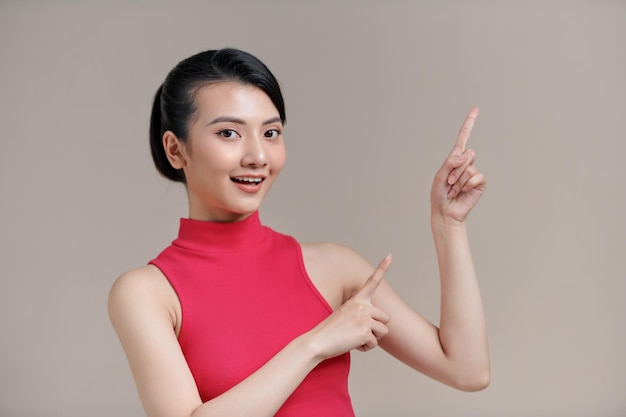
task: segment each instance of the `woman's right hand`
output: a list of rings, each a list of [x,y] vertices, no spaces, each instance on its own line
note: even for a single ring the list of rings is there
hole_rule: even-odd
[[[366,351],[373,349],[378,345],[378,341],[388,333],[387,324],[390,318],[387,313],[371,303],[372,298],[392,261],[391,255],[387,255],[381,262],[359,291],[324,320],[309,332],[311,342],[320,359],[325,360],[342,354],[355,349]]]

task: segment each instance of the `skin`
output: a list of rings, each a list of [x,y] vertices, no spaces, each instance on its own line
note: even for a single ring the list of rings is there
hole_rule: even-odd
[[[305,266],[312,281],[335,311],[310,331],[297,337],[268,362],[242,382],[218,397],[203,404],[177,340],[182,317],[180,303],[168,281],[156,267],[149,265],[125,273],[116,280],[109,296],[109,315],[124,348],[146,413],[149,417],[254,416],[272,416],[309,372],[322,361],[354,349],[368,351],[379,346],[412,368],[448,385],[464,391],[474,391],[486,388],[490,378],[487,335],[481,298],[469,248],[465,223],[468,214],[478,201],[486,186],[485,176],[475,168],[475,154],[465,146],[478,113],[477,107],[469,112],[451,152],[435,175],[431,191],[431,223],[440,270],[441,292],[441,315],[439,328],[427,321],[404,302],[383,277],[392,262],[390,254],[375,268],[351,248],[331,243],[301,243]],[[164,133],[163,144],[171,164],[184,170],[188,183],[189,217],[193,219],[226,222],[244,219],[258,209],[285,162],[285,148],[278,112],[269,98],[258,88],[233,82],[220,82],[200,89],[196,95],[197,112],[191,124],[189,138],[184,143],[171,132]],[[242,191],[231,179],[242,176],[257,176],[264,178],[257,192]]]

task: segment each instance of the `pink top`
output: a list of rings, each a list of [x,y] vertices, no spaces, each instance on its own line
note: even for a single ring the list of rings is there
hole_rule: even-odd
[[[305,270],[300,246],[294,238],[276,232],[260,223],[258,211],[245,220],[233,223],[215,223],[181,218],[178,238],[155,259],[150,262],[163,272],[177,293],[182,309],[182,325],[179,337],[179,343],[195,380],[202,400],[207,401],[221,394],[254,372],[296,337],[308,331],[332,313],[332,309],[314,286]],[[326,416],[341,417],[354,416],[347,384],[351,357],[347,353],[320,363],[303,381],[283,405],[275,416],[321,417]]]

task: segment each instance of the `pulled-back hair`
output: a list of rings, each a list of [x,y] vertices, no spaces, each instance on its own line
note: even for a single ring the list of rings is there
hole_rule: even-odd
[[[168,179],[178,182],[186,183],[183,170],[172,167],[167,158],[162,141],[163,133],[170,130],[183,142],[187,141],[189,126],[197,109],[195,100],[197,91],[204,86],[221,81],[235,81],[258,87],[267,94],[278,111],[283,125],[286,120],[284,101],[278,82],[267,66],[251,54],[237,49],[225,48],[226,49],[204,51],[190,57],[177,64],[169,73],[164,82],[157,91],[153,103],[150,126],[150,142],[152,157],[158,171]]]

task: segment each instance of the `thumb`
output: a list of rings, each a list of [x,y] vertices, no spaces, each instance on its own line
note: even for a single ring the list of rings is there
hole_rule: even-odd
[[[379,264],[375,270],[370,276],[356,295],[355,298],[365,299],[369,301],[372,297],[382,281],[387,270],[391,264],[392,260],[391,254],[388,254]]]

